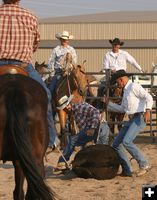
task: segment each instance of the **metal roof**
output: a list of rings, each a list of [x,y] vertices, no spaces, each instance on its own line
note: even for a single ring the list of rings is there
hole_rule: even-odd
[[[84,15],[68,16],[52,18],[48,18],[40,19],[39,22],[42,23],[96,23],[115,22],[138,22],[136,21],[142,22],[140,21],[147,22],[157,22],[157,10],[153,10],[155,11],[126,11],[112,12],[104,13],[90,14]]]

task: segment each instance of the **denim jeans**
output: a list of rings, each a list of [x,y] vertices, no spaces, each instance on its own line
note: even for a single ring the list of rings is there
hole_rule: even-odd
[[[148,165],[148,161],[147,161],[142,153],[133,142],[137,135],[144,129],[146,125],[144,121],[143,115],[138,115],[140,116],[134,117],[130,120],[128,122],[124,123],[124,125],[115,139],[113,143],[113,147],[117,152],[120,158],[122,168],[124,171],[124,172],[129,174],[132,173],[133,170],[132,169],[131,164],[126,154],[125,149],[129,152],[134,159],[138,162],[140,168],[145,166]]]
[[[110,129],[107,123],[108,122],[101,122],[100,124],[98,136],[97,140],[97,144],[103,144],[108,145],[109,143],[109,137],[111,133]]]
[[[51,81],[49,87],[49,91],[50,89],[52,96],[57,85],[58,80],[57,75],[54,75]]]
[[[76,135],[70,136],[70,138],[69,142],[65,148],[63,152],[63,155],[67,161],[69,160],[71,155],[72,155],[73,152],[75,147],[78,146],[83,146],[88,142],[94,140],[96,143],[97,135],[98,130],[95,131],[93,136],[88,136],[86,133],[87,129],[85,129],[81,131]],[[65,162],[62,156],[61,155],[58,162]]]
[[[62,75],[62,69],[56,69],[55,71],[55,75],[53,77],[49,86],[49,88],[51,92],[52,96],[54,92],[57,85],[58,81]]]
[[[33,64],[27,64],[29,65],[24,68],[28,73],[30,75],[28,76],[40,83],[44,88],[47,94],[48,98],[48,106],[47,115],[48,123],[49,139],[49,146],[53,146],[55,142],[56,139],[57,141],[57,136],[55,127],[52,114],[51,101],[51,94],[45,83],[44,83],[39,74],[34,68],[32,65]],[[5,65],[13,64],[16,65],[20,65],[22,62],[21,61],[11,60],[0,60],[0,66]]]

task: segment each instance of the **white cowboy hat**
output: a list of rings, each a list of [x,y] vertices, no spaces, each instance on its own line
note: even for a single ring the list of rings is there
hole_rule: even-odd
[[[63,109],[70,103],[74,96],[72,95],[71,94],[69,98],[66,94],[65,96],[61,97],[58,102],[59,107],[58,105],[57,109],[62,110]]]
[[[64,31],[61,33],[56,33],[55,37],[58,39],[62,39],[67,40],[73,39],[73,35],[70,35],[68,31]]]

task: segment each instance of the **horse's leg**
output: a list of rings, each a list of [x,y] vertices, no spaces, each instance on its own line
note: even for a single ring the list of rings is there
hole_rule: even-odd
[[[59,120],[61,129],[60,128],[61,138],[61,148],[64,148],[65,147],[67,143],[66,126],[67,115],[65,111],[63,110],[59,110],[58,113]]]
[[[114,134],[115,132],[115,124],[112,122],[115,122],[115,117],[114,113],[110,112],[108,112],[108,120],[106,120],[112,123],[109,123],[109,127],[112,133]]]
[[[124,117],[124,114],[119,113],[117,116],[117,121],[122,122]],[[122,124],[118,124],[118,130],[119,132],[122,127]]]
[[[74,135],[78,133],[78,131],[79,131],[77,126],[73,115],[72,114],[69,118],[69,123],[70,121],[69,128],[71,135]]]
[[[13,161],[13,163],[15,170],[15,188],[13,194],[14,200],[24,200],[24,194],[23,187],[24,179],[24,175],[20,165],[19,161],[15,160],[17,161]]]

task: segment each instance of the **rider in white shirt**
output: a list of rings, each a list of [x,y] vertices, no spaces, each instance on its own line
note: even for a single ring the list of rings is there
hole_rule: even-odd
[[[138,70],[141,72],[143,72],[142,68],[141,67],[136,61],[129,53],[125,51],[120,49],[120,48],[124,43],[125,42],[121,42],[119,38],[115,38],[114,40],[109,40],[109,41],[112,45],[112,50],[106,53],[103,60],[103,71],[105,71],[109,69],[113,72],[117,71],[122,69],[126,71],[127,69],[127,63],[131,64],[133,66]]]
[[[73,65],[77,63],[77,57],[75,49],[69,45],[69,40],[73,39],[73,35],[70,35],[68,31],[64,31],[61,33],[57,33],[56,36],[57,39],[60,40],[60,45],[59,45],[52,50],[52,53],[49,59],[48,64],[48,69],[49,69],[54,72],[54,76],[50,85],[50,89],[53,94],[53,92],[56,86],[57,82],[57,81],[62,73],[62,69],[63,67],[61,62],[63,58],[67,53],[71,54],[72,58]]]

